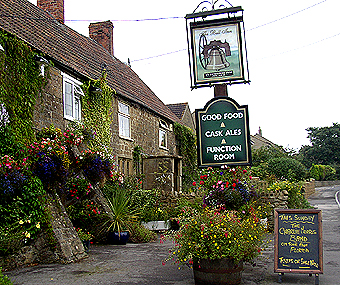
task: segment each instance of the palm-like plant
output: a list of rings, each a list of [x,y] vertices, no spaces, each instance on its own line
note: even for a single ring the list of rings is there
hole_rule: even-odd
[[[117,187],[114,191],[104,194],[107,200],[107,204],[110,210],[108,213],[108,219],[104,222],[103,227],[107,232],[111,231],[120,233],[125,230],[127,230],[129,226],[129,222],[136,220],[138,216],[137,209],[131,209],[130,204],[131,197],[127,195],[127,193],[125,189],[121,187]]]

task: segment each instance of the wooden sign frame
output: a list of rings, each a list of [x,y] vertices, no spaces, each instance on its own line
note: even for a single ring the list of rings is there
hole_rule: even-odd
[[[275,236],[274,249],[274,272],[279,273],[294,273],[319,274],[323,274],[323,250],[322,227],[322,215],[321,210],[311,209],[274,209],[274,232]],[[308,248],[313,238],[314,238],[313,244],[317,244],[318,255],[317,253],[318,261],[312,260],[304,259],[304,252],[311,251],[312,248]],[[289,234],[289,240],[293,242],[282,241],[281,237]],[[290,252],[288,257],[284,255],[285,247],[290,247]],[[312,220],[314,220],[313,216],[317,218],[317,225],[310,221],[306,221],[308,216]],[[279,228],[282,223],[289,224],[292,228]],[[284,262],[286,268],[282,268],[279,263],[279,259]],[[313,229],[305,229],[305,226],[312,224]],[[317,230],[316,237],[314,237],[314,231]],[[318,266],[311,265],[314,261]],[[302,222],[303,228],[300,226]],[[315,242],[315,238],[317,238],[317,242]],[[298,243],[297,247],[294,246]]]

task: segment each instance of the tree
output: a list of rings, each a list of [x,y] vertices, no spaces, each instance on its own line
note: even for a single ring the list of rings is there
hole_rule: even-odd
[[[312,164],[333,165],[340,165],[340,123],[333,123],[333,125],[329,127],[311,127],[306,129],[308,133],[307,139],[309,138],[312,146],[303,146],[300,150],[300,154],[302,157],[302,161],[307,167],[311,167]]]

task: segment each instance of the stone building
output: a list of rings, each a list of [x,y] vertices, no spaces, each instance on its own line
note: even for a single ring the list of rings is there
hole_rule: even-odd
[[[193,115],[191,113],[189,106],[190,105],[186,102],[187,103],[168,104],[166,105],[179,119],[182,124],[188,127],[194,131],[195,133],[195,123]]]
[[[262,136],[262,131],[260,127],[259,128],[258,133],[255,134],[250,136],[251,144],[252,149],[258,149],[262,147],[275,147],[279,146]]]
[[[53,124],[63,130],[71,120],[81,120],[81,99],[82,94],[81,83],[89,79],[97,79],[101,77],[103,69],[107,70],[107,84],[117,92],[114,96],[112,135],[112,148],[117,160],[116,162],[120,171],[127,175],[133,174],[133,148],[139,145],[143,150],[144,163],[141,168],[146,176],[146,188],[154,187],[152,179],[160,167],[159,163],[166,160],[167,174],[170,179],[171,191],[180,190],[181,170],[181,160],[177,154],[175,136],[173,130],[173,122],[181,122],[176,115],[170,110],[138,76],[132,69],[114,56],[113,45],[113,24],[109,21],[89,24],[89,37],[84,36],[64,24],[64,0],[37,0],[37,6],[25,0],[1,0],[0,5],[0,29],[15,35],[44,56],[40,63],[42,73],[47,62],[53,63],[49,68],[49,77],[47,85],[42,96],[38,101],[34,117],[34,124],[37,129]]]

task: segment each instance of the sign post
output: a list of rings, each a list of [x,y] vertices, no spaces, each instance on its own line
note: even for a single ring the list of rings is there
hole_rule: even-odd
[[[228,97],[218,97],[212,99],[206,104],[205,108],[196,110],[196,119],[198,150],[198,163],[199,167],[216,167],[224,165],[232,166],[233,165],[251,165],[251,152],[249,131],[248,112],[247,106],[241,106],[232,99]]]
[[[282,282],[282,275],[285,273],[300,273],[315,274],[315,284],[319,284],[318,276],[323,273],[323,259],[322,236],[322,223],[321,210],[307,209],[275,209],[274,218],[275,218],[274,225],[275,238],[274,249],[274,272],[279,273],[279,283]]]

